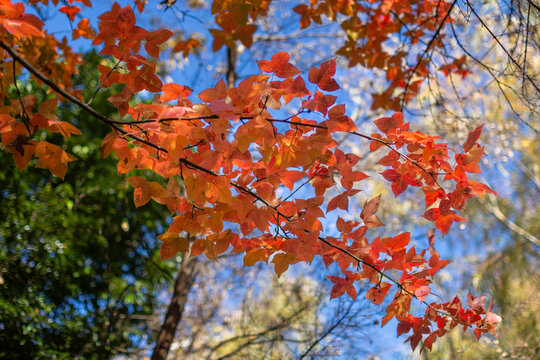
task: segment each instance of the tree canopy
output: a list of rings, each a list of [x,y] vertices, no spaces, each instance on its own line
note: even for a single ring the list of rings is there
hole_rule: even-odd
[[[115,162],[110,159],[100,159],[98,150],[102,139],[108,131],[105,124],[88,122],[88,114],[78,112],[68,104],[63,104],[56,113],[63,119],[76,119],[82,134],[68,143],[69,149],[81,160],[72,164],[71,170],[63,180],[36,168],[30,168],[20,174],[6,152],[0,153],[4,165],[0,174],[1,200],[0,241],[1,285],[0,316],[2,327],[0,334],[2,345],[0,355],[5,358],[109,358],[120,349],[130,350],[136,337],[146,337],[149,332],[148,324],[141,320],[158,310],[157,289],[161,288],[171,265],[159,262],[158,243],[151,238],[158,235],[158,228],[165,226],[167,211],[157,206],[149,206],[135,211],[129,186],[117,176]],[[89,97],[97,75],[96,66],[101,59],[96,53],[85,54],[76,86],[81,79]],[[113,89],[106,89],[94,100],[104,114],[111,114],[115,108],[105,100]],[[24,89],[45,99],[46,89],[33,82]],[[50,140],[61,143],[59,137]]]

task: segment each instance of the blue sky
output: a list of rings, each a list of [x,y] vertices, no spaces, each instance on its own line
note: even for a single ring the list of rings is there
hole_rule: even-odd
[[[301,70],[306,71],[313,65],[317,65],[333,56],[331,51],[323,49],[336,41],[330,35],[327,39],[319,34],[340,34],[334,25],[325,25],[311,30],[312,38],[301,42],[278,42],[254,46],[253,50],[241,49],[241,61],[247,64],[238,67],[239,78],[246,77],[258,71],[254,61],[264,58],[269,59],[274,52],[285,50],[301,55],[292,56]],[[195,90],[192,99],[201,90],[215,85],[222,75],[225,58],[225,49],[218,52],[204,51],[197,56],[186,61],[180,58],[168,64],[170,71],[164,80],[189,86]],[[209,10],[204,8],[199,10],[186,12],[155,10],[152,2],[147,7],[140,25],[149,30],[153,30],[165,26],[176,29],[180,29],[186,34],[192,34],[206,38],[210,48],[212,38],[206,29],[211,22],[208,16]],[[362,70],[353,74],[341,67],[337,75],[343,82],[347,81],[345,90],[339,92],[338,102],[346,102],[350,114],[358,112],[359,126],[368,131],[373,130],[373,126],[365,120],[374,118],[375,114],[368,111],[371,99],[369,91],[365,91],[365,83],[373,83],[373,87],[380,87],[382,83],[377,73],[367,73]],[[446,258],[458,258],[471,250],[459,244],[463,238],[474,236],[481,237],[483,234],[475,234],[471,228],[464,228],[454,225],[451,234],[438,241],[438,251]],[[43,13],[49,18],[46,22],[46,29],[59,37],[66,36],[71,37],[71,26],[69,20],[62,14],[51,9]],[[407,356],[407,346],[402,345],[403,338],[395,339],[395,321],[391,321],[382,331],[376,331],[378,340],[394,347]],[[110,1],[94,1],[92,9],[83,8],[82,14],[90,19],[93,26],[97,25],[97,16],[110,8]],[[293,20],[289,22],[287,17],[293,17],[297,15],[278,11],[270,15],[270,19],[282,18],[287,20],[280,25],[285,34],[296,34],[298,30]],[[427,231],[426,227],[416,223],[410,226],[413,237],[418,239],[419,247],[425,247],[426,239],[422,237]],[[83,39],[74,42],[74,48],[86,51],[93,47],[88,41]],[[445,283],[445,287],[457,288],[462,279],[452,277]],[[380,355],[381,359],[398,359],[396,352]],[[366,195],[360,195],[361,203],[372,195],[373,189],[366,189]],[[265,33],[255,33],[261,36],[272,35],[273,27],[269,24]],[[336,217],[326,218],[330,228]],[[394,200],[391,194],[385,194],[386,200],[390,202]],[[350,80],[364,82],[355,87]],[[487,174],[491,179],[497,176],[494,171]],[[454,271],[450,268],[450,273],[456,276],[462,272]],[[120,1],[121,6],[128,1]],[[326,281],[325,285],[331,287],[330,283]],[[79,17],[72,26],[76,26]],[[417,313],[424,313],[422,308]],[[366,144],[358,144],[360,148]],[[300,196],[308,194],[300,192]],[[420,214],[411,214],[415,217]],[[500,243],[504,243],[504,238]]]

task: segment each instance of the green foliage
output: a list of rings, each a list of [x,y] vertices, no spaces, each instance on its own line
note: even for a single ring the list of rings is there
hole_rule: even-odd
[[[72,163],[64,182],[47,171],[30,166],[23,172],[19,172],[6,152],[0,152],[1,169],[0,176],[0,328],[0,358],[57,359],[80,357],[87,359],[106,359],[135,345],[149,333],[147,322],[140,320],[155,313],[158,302],[156,298],[157,291],[166,285],[166,276],[174,263],[159,262],[156,239],[156,232],[161,231],[168,212],[153,202],[135,211],[132,199],[132,190],[123,177],[117,177],[114,159],[102,160],[98,151],[104,136],[109,131],[107,127],[89,119],[88,115],[71,108],[63,107],[61,117],[65,120],[72,121],[82,130],[83,135],[70,138],[68,149],[80,159]],[[86,65],[76,80],[82,91],[93,91],[99,78],[96,68],[99,58],[94,52],[85,56]],[[111,92],[104,89],[92,103],[103,113],[110,114],[114,109],[106,100]]]

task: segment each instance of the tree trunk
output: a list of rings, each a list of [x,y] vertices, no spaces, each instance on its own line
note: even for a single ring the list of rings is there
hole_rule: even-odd
[[[180,267],[175,284],[173,295],[170,303],[168,307],[164,322],[162,327],[152,355],[152,360],[165,360],[173,340],[178,325],[181,319],[184,308],[187,301],[188,294],[194,282],[195,275],[196,259],[185,256]]]
[[[236,71],[237,53],[236,43],[235,42],[232,48],[227,47],[227,70],[226,74],[227,84],[228,88],[234,88],[237,77]]]

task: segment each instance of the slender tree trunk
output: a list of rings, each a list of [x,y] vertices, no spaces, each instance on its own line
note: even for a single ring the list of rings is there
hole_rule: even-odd
[[[231,88],[235,86],[235,84],[237,77],[236,70],[237,54],[237,50],[236,43],[234,43],[234,47],[230,48],[228,46],[227,51],[227,71],[226,76],[228,88]]]
[[[180,267],[175,284],[173,295],[170,303],[168,307],[164,322],[162,327],[152,355],[152,360],[162,360],[166,359],[168,353],[173,340],[178,325],[181,319],[184,308],[187,301],[188,294],[194,282],[195,277],[196,259],[185,256]]]

